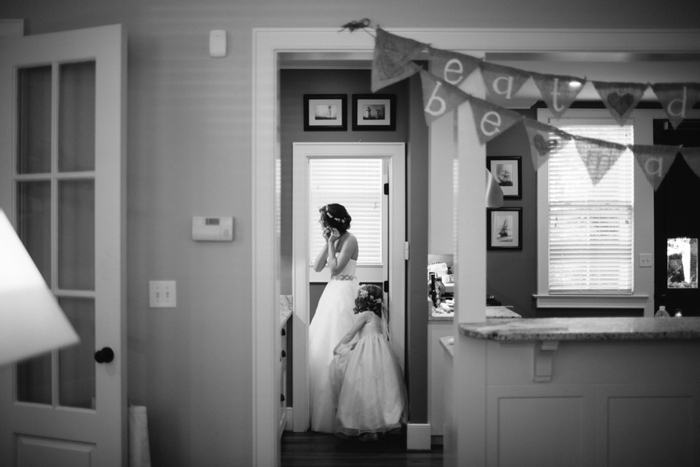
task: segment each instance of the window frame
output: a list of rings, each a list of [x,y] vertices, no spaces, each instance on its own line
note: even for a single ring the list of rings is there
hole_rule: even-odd
[[[382,227],[380,243],[381,259],[379,263],[363,261],[361,248],[356,268],[356,275],[361,281],[379,283],[385,281],[384,268],[388,266],[388,253],[389,231],[388,218],[389,200],[387,195],[380,193],[381,205],[381,212],[380,212]],[[314,160],[329,160],[334,161],[345,159],[356,161],[366,160],[381,161],[381,185],[389,183],[389,162],[385,157],[361,156],[350,156],[345,157],[331,156],[321,156],[309,157],[309,163]],[[312,248],[313,243],[310,236],[308,252],[309,260],[309,281],[316,283],[326,283],[329,279],[327,268],[317,272],[314,268],[314,260],[319,251]],[[318,211],[319,206],[309,205],[309,233],[317,230],[319,216]],[[353,210],[349,209],[355,226],[360,215]],[[353,230],[353,225],[351,225],[350,232],[357,235],[357,230]],[[335,200],[332,202],[342,202],[342,200]],[[377,188],[383,191],[383,186]]]
[[[538,281],[537,292],[534,296],[537,308],[618,309],[644,309],[644,316],[653,316],[653,301],[649,299],[653,294],[653,267],[640,268],[638,258],[640,254],[653,254],[653,189],[643,174],[635,161],[633,165],[634,169],[634,221],[632,266],[633,270],[632,293],[549,293],[548,260],[548,164],[544,164],[537,172],[537,275]],[[653,120],[667,118],[663,110],[636,109],[627,123],[634,125],[634,144],[653,144]],[[566,119],[590,119],[615,121],[606,109],[569,109],[565,115]],[[548,109],[538,109],[538,120],[547,124],[554,117]]]

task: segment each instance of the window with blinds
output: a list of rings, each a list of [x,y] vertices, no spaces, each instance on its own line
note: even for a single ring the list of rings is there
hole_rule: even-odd
[[[571,141],[548,160],[548,266],[549,294],[632,293],[633,284],[634,204],[634,159],[631,150],[625,150],[600,182],[593,185],[579,154],[575,143]],[[558,127],[568,133],[626,145],[633,144],[633,125],[620,126],[612,120],[602,123],[598,120],[585,122],[563,119],[556,122]]]
[[[336,203],[344,205],[352,218],[350,230],[358,239],[359,247],[358,266],[369,266],[382,265],[385,228],[383,220],[386,208],[384,192],[385,162],[378,158],[315,158],[309,159],[309,254],[309,261],[312,266],[314,260],[324,245],[324,241],[321,232],[319,208],[330,203]]]

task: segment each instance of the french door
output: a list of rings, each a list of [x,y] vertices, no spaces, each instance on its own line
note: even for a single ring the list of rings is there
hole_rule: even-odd
[[[0,161],[0,204],[80,338],[80,344],[0,368],[0,466],[125,466],[127,461],[126,422],[125,282],[125,199],[125,143],[123,124],[125,105],[125,35],[120,25],[0,40]]]

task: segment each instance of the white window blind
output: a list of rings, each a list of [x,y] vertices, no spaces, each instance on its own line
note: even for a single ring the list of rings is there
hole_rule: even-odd
[[[311,265],[325,243],[321,233],[319,208],[330,203],[336,203],[344,205],[352,218],[350,230],[358,239],[359,249],[358,266],[382,265],[384,226],[382,221],[385,199],[383,188],[384,184],[384,160],[377,158],[314,158],[309,160],[309,241],[310,263]]]
[[[593,186],[574,141],[570,141],[561,150],[548,160],[548,272],[550,293],[631,293],[633,284],[634,201],[634,160],[630,150],[625,150],[600,182]],[[568,133],[626,145],[633,144],[633,129],[632,125],[620,126],[611,120],[608,124],[592,123],[573,123],[558,120],[560,128]]]

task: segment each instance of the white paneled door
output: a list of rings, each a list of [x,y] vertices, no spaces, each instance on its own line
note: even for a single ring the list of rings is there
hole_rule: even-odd
[[[81,343],[0,368],[0,465],[10,467],[127,466],[125,295],[125,131],[124,126],[126,70],[125,33],[119,25],[0,40],[0,204],[80,338]]]

